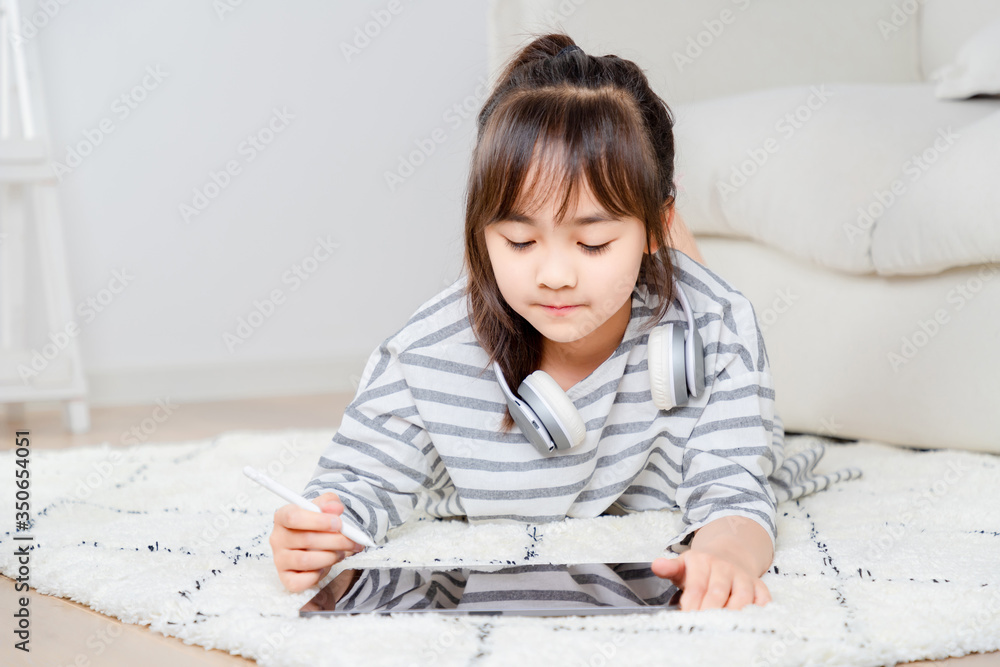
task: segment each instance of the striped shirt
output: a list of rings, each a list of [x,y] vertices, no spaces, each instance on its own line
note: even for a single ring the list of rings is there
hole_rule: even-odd
[[[599,613],[602,608],[624,609],[632,612],[660,610],[670,603],[679,590],[673,583],[654,574],[647,562],[610,564],[532,564],[489,569],[481,566],[461,568],[368,568],[357,574],[358,579],[335,600],[333,590],[339,582],[334,580],[314,599],[316,610],[335,610],[346,613],[424,611],[450,611],[472,613],[500,610],[531,615],[565,615],[573,613]],[[338,577],[353,576],[357,571],[348,569]]]
[[[714,273],[677,250],[672,251],[676,279],[687,296],[704,345],[705,391],[682,406],[660,411],[652,401],[647,363],[647,335],[638,329],[654,313],[658,297],[641,284],[633,289],[631,316],[621,343],[609,358],[566,392],[587,426],[585,441],[573,449],[542,455],[516,426],[506,434],[498,428],[507,405],[486,353],[474,336],[468,315],[464,275],[418,308],[409,321],[371,353],[356,393],[303,494],[308,500],[330,490],[338,495],[348,515],[378,543],[418,509],[434,517],[466,516],[470,522],[501,521],[540,523],[565,519],[665,509],[682,510],[683,530],[664,546],[682,552],[697,529],[723,516],[745,516],[762,526],[775,544],[775,505],[862,475],[856,467],[821,476],[812,471],[824,452],[822,443],[785,459],[783,425],[774,411],[774,392],[764,343],[751,302]],[[687,320],[676,297],[661,320],[687,329]]]

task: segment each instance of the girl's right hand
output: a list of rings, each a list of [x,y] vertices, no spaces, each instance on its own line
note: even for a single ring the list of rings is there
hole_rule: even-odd
[[[335,493],[327,492],[311,501],[321,508],[322,513],[311,512],[291,503],[283,506],[274,513],[274,527],[269,540],[273,552],[274,562],[280,580],[289,592],[300,592],[316,584],[328,573],[332,566],[346,557],[365,549],[339,532],[341,527],[340,516],[345,508]]]

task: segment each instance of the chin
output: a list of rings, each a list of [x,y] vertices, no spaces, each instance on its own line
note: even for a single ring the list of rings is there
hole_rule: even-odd
[[[582,340],[588,336],[593,330],[589,330],[583,331],[581,327],[578,323],[566,323],[561,326],[549,323],[541,326],[528,320],[542,336],[551,341],[557,343],[570,343]]]

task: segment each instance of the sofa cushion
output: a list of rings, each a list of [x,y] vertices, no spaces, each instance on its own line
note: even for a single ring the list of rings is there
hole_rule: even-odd
[[[872,259],[877,271],[882,275],[935,273],[952,267],[981,263],[1000,263],[1000,130],[1000,110],[958,131],[954,145],[943,152],[920,179],[893,203],[874,227],[872,237]]]
[[[952,62],[939,68],[930,74],[929,78],[937,83],[935,93],[938,98],[961,99],[979,94],[990,95],[1000,94],[1000,18],[982,28],[964,44]]]
[[[822,266],[851,273],[937,272],[945,267],[979,263],[986,257],[1000,257],[999,238],[981,229],[995,219],[997,207],[989,208],[980,180],[972,171],[980,169],[991,156],[951,160],[955,165],[935,176],[934,164],[954,149],[967,129],[975,136],[989,134],[989,127],[973,132],[972,126],[1000,109],[1000,99],[957,101],[936,99],[931,82],[918,84],[829,84],[777,88],[674,106],[677,161],[678,209],[694,233],[753,239]],[[913,199],[914,203],[903,208],[904,196],[926,187],[957,207],[946,215],[918,207],[930,194]],[[873,258],[872,234],[890,212],[893,225],[878,237],[885,243],[906,245],[910,250],[885,249],[873,255],[887,264],[881,268]],[[945,234],[955,237],[947,249],[931,248]],[[970,141],[955,156],[976,152]]]

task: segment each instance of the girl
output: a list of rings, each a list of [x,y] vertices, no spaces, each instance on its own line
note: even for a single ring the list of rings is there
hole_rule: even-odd
[[[671,113],[635,64],[612,55],[588,56],[565,34],[539,36],[512,59],[480,113],[467,190],[464,276],[428,301],[369,357],[356,395],[303,493],[326,512],[318,515],[289,504],[276,511],[271,541],[278,576],[287,589],[298,592],[315,584],[345,555],[362,549],[340,533],[341,517],[366,531],[377,544],[419,508],[433,516],[535,523],[657,509],[682,509],[683,532],[662,538],[679,557],[655,559],[652,571],[684,590],[680,608],[690,610],[765,605],[771,597],[761,578],[773,561],[776,505],[861,474],[856,468],[818,476],[811,471],[823,454],[822,443],[785,461],[782,423],[774,412],[774,391],[763,339],[750,301],[686,252],[668,246],[667,232],[674,219],[674,150]],[[515,423],[501,381],[512,391],[537,370],[571,402],[573,446],[545,452]],[[649,342],[655,327],[671,324],[693,342],[690,320],[704,344],[682,364],[689,375],[672,408],[661,409],[667,389],[659,352],[652,363]]]

